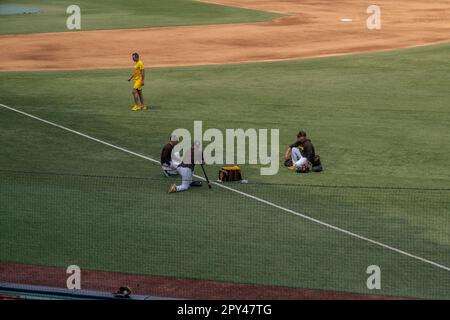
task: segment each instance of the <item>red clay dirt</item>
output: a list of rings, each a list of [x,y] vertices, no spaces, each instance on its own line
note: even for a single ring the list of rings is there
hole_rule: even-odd
[[[324,300],[332,299],[349,300],[381,300],[400,299],[395,297],[368,295],[340,292],[261,285],[253,285],[204,280],[184,279],[169,277],[136,275],[112,272],[87,271],[82,269],[81,276],[82,289],[114,293],[120,286],[128,286],[132,289],[134,294],[172,298],[208,300]],[[59,288],[66,288],[67,275],[64,268],[30,265],[0,263],[0,282],[6,282],[19,284],[38,285]]]
[[[130,52],[139,51],[148,67],[215,64],[290,59],[328,55],[346,54],[416,46],[450,40],[450,2],[443,0],[426,1],[420,0],[379,0],[375,3],[381,7],[382,29],[369,31],[366,26],[366,20],[369,15],[366,11],[373,1],[339,0],[216,0],[211,2],[247,8],[285,13],[290,15],[267,23],[258,23],[138,29],[70,32],[5,36],[0,36],[0,70],[38,70],[119,68],[130,67]],[[352,18],[354,22],[341,22],[340,18]]]

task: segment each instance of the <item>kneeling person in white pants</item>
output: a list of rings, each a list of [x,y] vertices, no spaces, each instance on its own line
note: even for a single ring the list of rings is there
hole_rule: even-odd
[[[184,191],[189,189],[192,179],[194,173],[195,165],[198,164],[204,164],[204,160],[202,151],[200,149],[200,144],[197,140],[189,151],[187,151],[183,158],[183,162],[177,167],[177,171],[180,175],[182,177],[182,181],[181,185],[177,186],[174,184],[169,188],[169,193],[179,192]]]
[[[177,169],[177,173],[178,172],[182,178],[182,180],[181,185],[178,186],[174,185],[176,184],[172,185],[170,192],[178,192],[188,190],[192,181],[193,174],[193,170],[189,167],[185,167],[180,165]],[[175,187],[175,190],[173,190],[173,187]]]

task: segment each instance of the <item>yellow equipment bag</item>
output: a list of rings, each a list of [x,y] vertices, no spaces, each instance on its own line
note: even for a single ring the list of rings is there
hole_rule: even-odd
[[[224,181],[222,182],[233,181],[241,181],[242,179],[241,171],[239,166],[224,166],[226,167],[222,167],[219,171],[219,180]]]

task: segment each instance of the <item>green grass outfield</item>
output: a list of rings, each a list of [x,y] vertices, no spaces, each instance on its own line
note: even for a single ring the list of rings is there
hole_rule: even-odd
[[[191,129],[194,120],[204,120],[204,128],[279,128],[282,147],[291,143],[300,127],[308,132],[323,160],[326,170],[321,174],[298,175],[281,168],[276,177],[259,176],[259,166],[242,166],[250,185],[229,185],[236,189],[445,266],[450,267],[450,175],[449,90],[450,75],[446,67],[450,44],[435,46],[373,54],[282,62],[219,66],[148,69],[145,92],[152,109],[144,113],[131,113],[130,85],[126,81],[129,70],[50,72],[0,72],[0,103],[10,106],[113,144],[156,159],[171,130],[182,127]],[[435,266],[356,238],[218,187],[193,189],[181,194],[167,195],[166,190],[175,179],[163,179],[159,167],[149,162],[0,107],[0,261],[62,266],[78,264],[80,268],[239,282],[430,298],[450,298],[450,272]],[[382,269],[382,290],[373,293],[366,288],[366,268],[374,263]],[[209,176],[216,178],[217,167],[208,167]],[[334,188],[309,185],[342,186]],[[355,188],[351,186],[378,187],[374,188]]]
[[[85,0],[80,0],[75,2],[81,9],[81,30],[111,29],[194,25],[253,22],[260,22],[269,21],[283,15],[274,13],[209,4],[186,0],[99,0],[93,1]],[[59,32],[68,31],[66,27],[66,21],[69,16],[66,12],[68,6],[75,3],[71,1],[61,0],[39,0],[35,1],[23,0],[14,0],[8,3],[23,5],[29,5],[41,9],[43,13],[33,14],[11,15],[0,15],[0,34],[14,34],[44,32]]]

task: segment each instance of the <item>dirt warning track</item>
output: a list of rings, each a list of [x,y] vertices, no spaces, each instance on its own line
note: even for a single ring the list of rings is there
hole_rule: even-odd
[[[244,284],[216,281],[187,279],[159,276],[136,275],[112,272],[104,272],[83,270],[82,277],[82,289],[113,292],[121,286],[130,286],[135,294],[185,299],[248,300],[276,300],[280,299],[287,300],[327,300],[331,299],[350,300],[389,300],[406,299],[400,297],[373,295],[321,290],[282,287],[276,286]],[[57,288],[66,288],[67,274],[65,268],[5,263],[0,263],[0,282],[33,285],[47,286]]]
[[[428,44],[450,40],[450,1],[394,0],[381,0],[376,2],[381,8],[382,30],[367,30],[366,21],[369,15],[365,10],[373,2],[349,0],[323,1],[317,0],[266,0],[216,0],[207,2],[268,11],[286,13],[286,16],[267,23],[235,24],[181,27],[48,33],[8,36],[0,36],[0,70],[38,70],[120,68],[130,66],[129,56],[132,51],[139,51],[145,59],[147,66],[170,66],[216,64],[289,59],[327,55],[333,55],[401,48]],[[342,22],[341,18],[351,18],[353,22]]]

